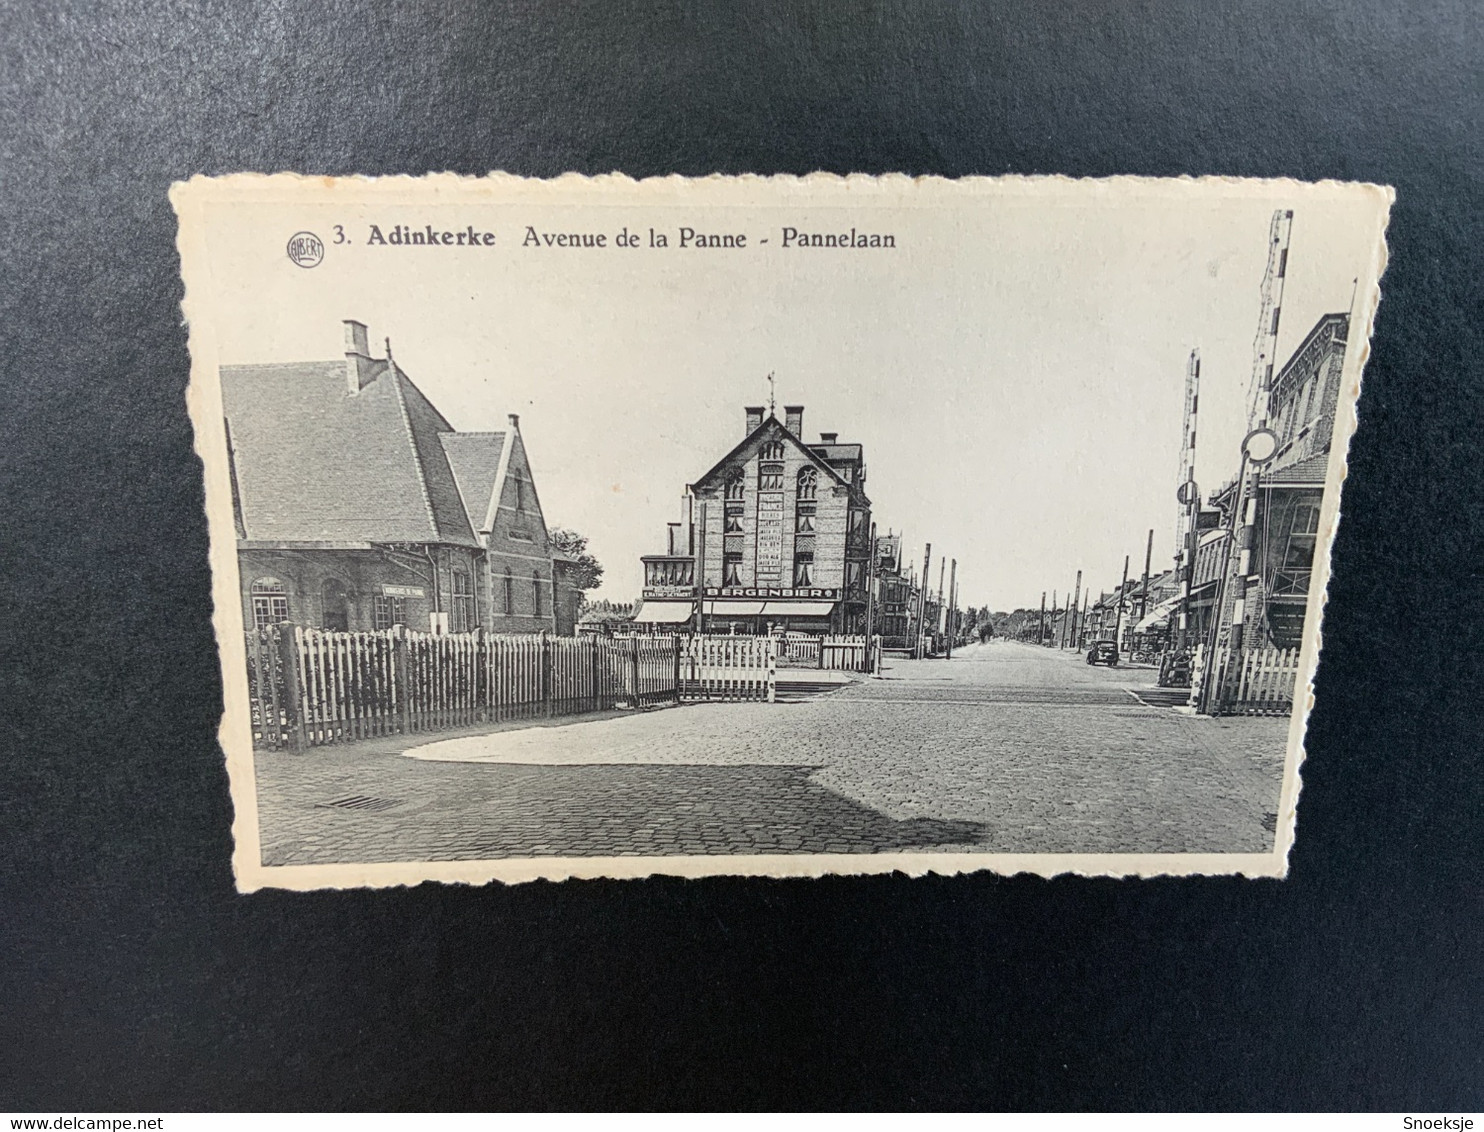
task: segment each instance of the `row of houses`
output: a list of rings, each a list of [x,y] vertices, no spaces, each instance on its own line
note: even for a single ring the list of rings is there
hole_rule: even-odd
[[[574,583],[575,561],[552,546],[517,415],[511,413],[504,431],[456,431],[395,360],[388,341],[382,357],[373,356],[365,324],[346,319],[344,357],[322,361],[223,366],[221,376],[244,625],[263,628],[285,621],[325,630],[364,631],[402,625],[425,632],[456,633],[480,629],[500,633],[574,633],[581,593]]]
[[[1268,426],[1277,436],[1278,448],[1256,474],[1256,504],[1245,610],[1245,636],[1248,647],[1287,650],[1300,646],[1312,576],[1320,513],[1349,330],[1349,315],[1333,312],[1320,318],[1272,381],[1268,405]],[[1087,602],[1085,613],[1077,615],[1072,637],[1083,647],[1092,641],[1117,639],[1122,652],[1191,648],[1210,639],[1223,603],[1222,586],[1243,525],[1237,519],[1239,484],[1235,474],[1200,502],[1186,626],[1182,638],[1180,614],[1186,605],[1185,582],[1189,553],[1183,547],[1174,569],[1131,579]]]

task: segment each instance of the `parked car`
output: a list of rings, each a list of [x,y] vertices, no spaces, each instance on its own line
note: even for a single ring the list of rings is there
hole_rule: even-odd
[[[1116,643],[1111,640],[1100,640],[1092,643],[1087,654],[1087,663],[1091,665],[1104,664],[1110,666],[1117,666],[1119,662],[1119,651]]]

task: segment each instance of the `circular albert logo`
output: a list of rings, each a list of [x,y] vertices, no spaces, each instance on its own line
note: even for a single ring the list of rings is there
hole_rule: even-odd
[[[294,234],[288,241],[286,250],[291,261],[301,268],[312,268],[318,266],[324,258],[324,244],[316,234],[306,231],[301,231]]]

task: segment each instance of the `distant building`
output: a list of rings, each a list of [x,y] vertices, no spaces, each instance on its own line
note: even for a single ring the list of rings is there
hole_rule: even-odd
[[[866,468],[861,444],[840,443],[836,433],[821,433],[817,444],[803,440],[803,406],[786,406],[784,422],[759,407],[746,408],[744,439],[687,489],[681,523],[670,524],[665,554],[644,556],[644,601],[635,621],[672,628],[700,621],[706,631],[840,633],[864,633],[871,502],[865,493]]]
[[[446,420],[391,357],[371,358],[365,325],[347,319],[343,360],[223,366],[221,372],[245,625],[262,627],[286,620],[314,628],[360,631],[403,625],[421,631],[462,632],[480,627],[497,632],[556,631],[566,604],[516,415],[501,432],[459,432]]]

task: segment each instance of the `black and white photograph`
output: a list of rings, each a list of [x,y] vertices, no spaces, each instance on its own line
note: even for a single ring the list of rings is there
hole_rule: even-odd
[[[1375,186],[1226,180],[799,178],[529,181],[500,177],[405,180],[198,179],[175,187],[193,368],[191,407],[206,475],[239,887],[315,887],[547,877],[929,871],[1284,874],[1299,802],[1303,737],[1341,481],[1384,260],[1389,191]]]

